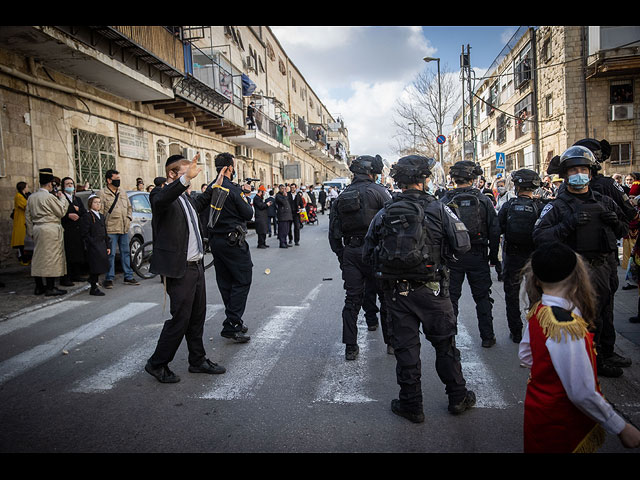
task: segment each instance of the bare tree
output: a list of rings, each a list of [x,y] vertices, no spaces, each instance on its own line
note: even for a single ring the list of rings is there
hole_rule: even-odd
[[[430,69],[426,69],[419,73],[414,81],[405,90],[394,111],[394,124],[397,130],[394,138],[396,142],[396,153],[403,155],[417,153],[436,158],[438,157],[438,145],[435,138],[444,131],[446,120],[450,115],[459,102],[460,88],[456,81],[457,74],[453,74],[445,68],[440,73],[440,80],[442,111],[439,110],[439,99],[438,74]]]

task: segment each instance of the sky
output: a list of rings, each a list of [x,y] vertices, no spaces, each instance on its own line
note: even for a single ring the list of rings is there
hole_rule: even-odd
[[[452,71],[456,82],[460,83],[460,56],[463,45],[470,47],[471,66],[479,77],[486,71],[518,28],[512,26],[270,26],[289,58],[296,66],[312,89],[334,118],[341,116],[349,132],[350,150],[351,155],[380,155],[392,162],[398,159],[394,149],[396,128],[393,123],[394,108],[404,89],[414,81],[418,73],[430,68],[435,76],[438,62],[425,63],[422,59],[427,56],[440,58],[441,72]],[[445,121],[443,133],[447,134],[450,122]]]

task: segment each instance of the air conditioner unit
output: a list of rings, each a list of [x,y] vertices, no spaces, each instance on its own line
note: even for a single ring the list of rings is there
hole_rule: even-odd
[[[246,64],[248,69],[251,70],[257,71],[256,65],[256,61],[253,57],[249,55],[250,56],[246,56]]]
[[[633,118],[633,104],[624,104],[620,105],[611,105],[610,115],[611,115],[610,119],[613,121],[624,120],[629,120]]]

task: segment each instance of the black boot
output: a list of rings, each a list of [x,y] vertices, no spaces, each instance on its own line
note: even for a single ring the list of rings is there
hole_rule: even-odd
[[[640,295],[638,298],[638,315],[633,317],[630,317],[629,320],[630,323],[640,323]]]

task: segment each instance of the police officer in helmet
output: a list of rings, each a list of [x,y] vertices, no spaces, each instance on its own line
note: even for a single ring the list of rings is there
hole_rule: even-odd
[[[357,341],[357,318],[361,308],[365,309],[365,317],[369,330],[374,330],[378,325],[376,299],[376,294],[378,290],[371,266],[364,263],[362,259],[363,242],[371,221],[375,215],[391,197],[386,188],[374,182],[377,175],[382,173],[383,166],[382,157],[365,155],[358,157],[351,162],[350,169],[354,174],[351,184],[340,194],[332,205],[330,213],[329,240],[331,249],[337,256],[340,263],[346,296],[342,312],[343,326],[342,340],[345,345],[345,360],[355,360],[359,352]],[[381,317],[382,331],[385,344],[389,345],[386,321],[386,308],[381,297]]]
[[[460,257],[459,261],[451,266],[450,293],[455,315],[458,316],[458,302],[462,292],[462,286],[466,274],[469,283],[476,308],[479,329],[483,347],[488,348],[496,343],[493,326],[491,288],[491,278],[490,267],[499,264],[498,255],[500,232],[495,209],[489,198],[472,185],[475,178],[482,173],[481,168],[472,161],[458,161],[450,168],[450,175],[456,184],[456,188],[447,192],[441,201],[450,207],[466,226],[471,240],[471,249]]]
[[[596,168],[596,158],[588,148],[581,146],[571,146],[558,158],[557,171],[565,181],[566,187],[560,191],[555,199],[545,206],[534,229],[533,236],[536,246],[549,242],[561,241],[583,256],[589,267],[590,277],[597,294],[597,312],[594,321],[596,329],[594,341],[597,352],[597,371],[599,375],[609,377],[618,377],[624,372],[616,363],[617,358],[614,351],[615,337],[604,325],[611,299],[610,282],[611,269],[610,260],[611,253],[617,251],[617,239],[628,233],[628,223],[621,210],[609,196],[603,195],[589,187],[593,169]]]
[[[393,167],[390,174],[402,190],[374,218],[365,237],[364,260],[373,265],[377,277],[381,279],[390,318],[391,342],[397,362],[396,375],[400,389],[399,398],[391,401],[392,412],[415,423],[424,422],[422,387],[421,389],[420,327],[436,351],[436,370],[445,387],[449,400],[448,410],[453,414],[460,414],[475,404],[475,394],[467,389],[461,368],[460,354],[455,345],[456,320],[448,293],[448,264],[470,249],[470,241],[466,227],[449,209],[428,192],[431,172],[435,161],[418,155],[402,157]]]
[[[514,343],[521,343],[523,323],[521,317],[519,294],[522,277],[521,272],[534,249],[533,230],[536,222],[544,206],[544,201],[534,198],[533,192],[539,188],[541,184],[540,176],[534,171],[529,169],[521,169],[511,174],[511,179],[515,189],[516,197],[507,200],[498,213],[498,222],[500,226],[501,233],[504,237],[503,252],[503,264],[504,286],[507,320],[511,338]]]

